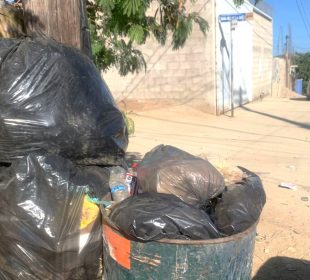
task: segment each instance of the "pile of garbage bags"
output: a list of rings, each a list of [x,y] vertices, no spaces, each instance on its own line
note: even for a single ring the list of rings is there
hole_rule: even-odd
[[[109,186],[109,173],[103,166],[124,165],[124,157],[128,142],[127,129],[122,114],[118,109],[107,87],[91,61],[79,51],[46,38],[38,37],[17,40],[7,39],[0,39],[0,223],[0,279],[11,280],[20,279],[47,280],[51,279],[73,280],[102,279],[102,218],[99,206],[93,203],[92,196],[111,198]]]
[[[16,40],[0,39],[0,260],[0,279],[9,280],[21,279],[34,280],[87,280],[102,279],[103,265],[102,211],[107,222],[129,239],[146,242],[165,239],[202,240],[224,237],[244,231],[257,222],[266,200],[261,180],[258,176],[245,169],[243,179],[227,187],[222,175],[210,162],[171,146],[160,145],[145,155],[143,160],[126,170],[125,154],[128,143],[128,134],[125,122],[108,89],[91,61],[79,51],[46,38],[39,37]]]
[[[130,197],[124,200],[111,209],[108,220],[117,230],[130,239],[138,241],[152,241],[164,239],[199,240],[203,240],[224,237],[242,232],[249,228],[257,222],[266,201],[266,197],[260,178],[255,174],[241,167],[244,175],[241,181],[225,187],[223,176],[207,161],[193,156],[174,147],[160,145],[146,155],[138,167],[138,179],[139,195]]]

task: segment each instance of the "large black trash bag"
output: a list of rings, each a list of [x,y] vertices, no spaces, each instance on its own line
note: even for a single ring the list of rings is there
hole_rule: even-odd
[[[153,241],[163,239],[202,240],[221,237],[219,233],[207,214],[202,210],[193,207],[185,203],[174,195],[154,193],[143,193],[143,194],[131,197],[121,202],[114,207],[109,216],[110,221],[116,226],[118,230],[126,236],[135,240],[142,241]]]
[[[241,182],[230,185],[218,200],[215,210],[213,219],[216,226],[221,233],[227,235],[232,235],[244,231],[256,223],[259,218],[266,201],[266,197],[261,180],[257,175],[244,168],[238,167],[244,172],[246,176]]]
[[[206,202],[220,194],[225,188],[224,178],[208,161],[192,155],[177,148],[170,146],[159,145],[151,151],[147,153],[138,167],[138,183],[143,192],[148,192],[169,193],[177,196],[185,202],[198,207],[204,206]]]
[[[10,161],[32,152],[57,154],[75,161],[81,164],[98,165],[115,165],[122,164],[125,151],[128,144],[127,130],[122,114],[118,109],[106,85],[90,59],[75,49],[45,38],[26,39],[20,40],[0,39],[0,161]]]
[[[32,280],[47,280],[51,279],[72,280],[87,280],[102,279],[102,238],[101,215],[98,207],[94,205],[96,212],[90,210],[85,201],[85,192],[87,188],[95,193],[105,194],[110,191],[106,188],[107,183],[90,171],[78,169],[69,161],[59,156],[48,156],[30,155],[13,162],[12,167],[0,167],[0,279],[11,280],[19,279]]]

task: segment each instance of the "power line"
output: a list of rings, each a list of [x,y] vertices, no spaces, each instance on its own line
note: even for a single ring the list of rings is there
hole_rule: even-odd
[[[307,16],[306,10],[304,6],[302,1],[300,0],[299,1],[299,2],[301,6],[305,16],[308,28],[309,26],[310,28],[310,22],[308,17]]]
[[[309,36],[310,39],[310,32],[306,21],[299,2],[300,1],[296,0],[296,2],[298,9],[300,15],[304,24],[304,26]]]

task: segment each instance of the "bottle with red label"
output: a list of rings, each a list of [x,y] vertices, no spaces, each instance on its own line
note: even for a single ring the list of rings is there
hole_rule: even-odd
[[[129,189],[130,195],[134,195],[136,194],[137,180],[137,171],[136,171],[138,164],[134,162],[128,170],[126,174],[126,179],[125,181]]]

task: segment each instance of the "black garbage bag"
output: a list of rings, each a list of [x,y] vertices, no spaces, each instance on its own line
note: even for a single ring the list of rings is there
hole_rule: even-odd
[[[0,279],[11,280],[19,279],[32,280],[47,280],[51,279],[72,280],[87,280],[102,279],[102,236],[101,217],[99,207],[86,201],[85,190],[89,189],[94,192],[104,194],[110,191],[105,188],[106,183],[93,173],[78,169],[69,161],[59,156],[48,156],[31,155],[14,161],[10,167],[0,167]]]
[[[111,195],[109,182],[110,176],[110,169],[109,167],[89,166],[85,166],[81,167],[80,165],[80,168],[83,172],[87,174],[88,182],[88,184],[92,186],[96,186],[96,188],[91,190],[90,195],[93,198],[100,200],[112,201],[112,195]],[[102,186],[99,189],[98,186]]]
[[[246,176],[241,182],[228,186],[226,190],[219,199],[215,208],[213,220],[217,228],[222,234],[231,235],[242,232],[250,227],[257,222],[259,218],[266,201],[266,197],[261,180],[257,175],[244,168],[238,167],[244,172]]]
[[[0,161],[10,161],[19,157],[27,155],[31,152],[57,154],[81,164],[98,165],[118,165],[123,163],[124,154],[128,144],[127,130],[122,114],[118,109],[106,85],[90,59],[75,49],[45,38],[27,38],[20,40],[0,39]]]
[[[138,167],[138,183],[143,192],[153,192],[173,194],[181,199],[185,202],[198,207],[204,206],[208,200],[213,198],[220,194],[224,189],[225,185],[223,176],[207,161],[183,151],[177,148],[170,146],[159,145],[151,151],[147,153]]]
[[[153,241],[163,239],[202,240],[221,237],[219,233],[207,214],[203,211],[185,203],[177,197],[169,194],[149,193],[142,193],[144,194],[130,197],[116,205],[110,213],[109,218],[113,224],[117,227],[120,232],[129,238],[140,241]]]

